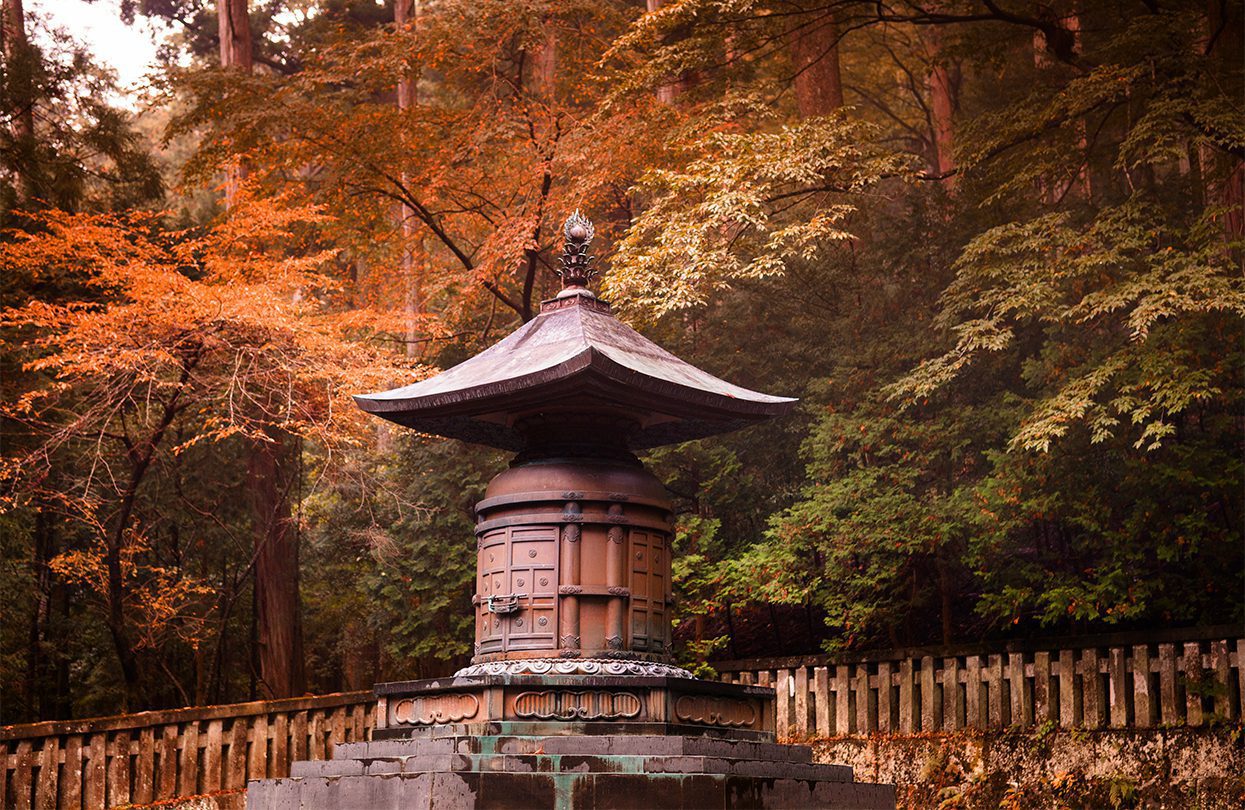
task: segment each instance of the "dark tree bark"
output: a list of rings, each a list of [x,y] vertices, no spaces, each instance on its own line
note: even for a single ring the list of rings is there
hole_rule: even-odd
[[[804,118],[827,114],[843,106],[844,99],[838,50],[839,31],[833,10],[821,10],[792,16],[793,27],[787,34],[794,71],[794,88],[799,114]],[[799,7],[816,7],[816,3],[805,0]]]
[[[252,38],[248,10],[248,0],[218,0],[218,34],[220,54],[220,66],[224,69],[234,69],[250,73],[253,66]],[[240,159],[226,170],[225,189],[225,208],[231,207],[236,197],[239,185],[246,175],[246,167]]]
[[[1222,210],[1224,237],[1226,241],[1236,241],[1245,236],[1245,162],[1240,157],[1209,146],[1202,146],[1199,155],[1200,169],[1204,185],[1205,204]],[[1240,33],[1245,24],[1239,4],[1208,0],[1206,24],[1207,37],[1203,46],[1205,55],[1210,61],[1210,70],[1216,75],[1228,77],[1228,82],[1239,81],[1239,71],[1245,58],[1245,40]]]
[[[951,70],[946,63],[942,53],[941,32],[938,26],[923,27],[921,34],[929,65],[927,79],[930,96],[931,139],[934,149],[931,168],[949,190],[956,186],[954,147],[954,131],[953,116],[956,106],[956,91]]]
[[[306,690],[306,682],[299,585],[299,534],[292,518],[291,500],[297,477],[297,452],[292,437],[278,428],[268,428],[264,439],[252,439],[248,469],[248,491],[253,519],[256,641],[260,686],[265,698],[282,698],[302,695]]]
[[[291,517],[291,496],[297,462],[296,451],[290,450],[295,440],[279,428],[267,428],[263,438],[251,441],[248,469],[248,493],[252,516],[255,561],[254,578],[256,653],[260,686],[267,698],[279,698],[302,695],[306,690],[299,584],[299,538]],[[253,66],[252,42],[247,0],[218,0],[220,59],[221,68],[250,72]],[[226,185],[226,206],[230,206],[247,171],[241,160],[228,170]]]
[[[405,347],[407,356],[413,358],[419,354],[420,321],[424,307],[423,268],[427,260],[423,239],[418,230],[414,210],[405,202],[399,202],[398,216],[403,239],[401,263],[404,286],[404,310],[406,317]],[[419,102],[418,94],[419,72],[402,73],[397,86],[397,105],[400,110],[409,110]],[[394,24],[399,29],[411,23],[418,23],[420,8],[417,0],[394,0]],[[403,172],[399,180],[405,188],[411,180],[407,173]]]
[[[29,44],[25,28],[23,0],[3,0],[3,8],[0,14],[0,33],[3,39],[3,48],[10,95],[10,108],[6,110],[13,141],[17,150],[16,163],[18,167],[16,189],[18,207],[28,205],[37,197],[33,171],[36,147],[34,120],[34,83],[35,55]]]
[[[664,104],[673,104],[679,95],[683,94],[694,83],[694,78],[685,72],[678,76],[671,77],[668,81],[662,83],[656,90],[657,99]],[[656,12],[668,4],[670,0],[646,0],[646,8],[649,13]]]

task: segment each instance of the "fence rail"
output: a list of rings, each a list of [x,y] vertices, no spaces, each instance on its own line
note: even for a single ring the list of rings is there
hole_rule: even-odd
[[[89,810],[246,787],[249,779],[288,776],[291,761],[330,758],[333,744],[367,739],[374,724],[374,697],[370,690],[313,697],[143,713],[78,721],[46,722],[0,728],[0,753],[4,759],[4,773],[0,785],[0,808]]]
[[[745,660],[716,665],[723,681],[773,686],[777,693],[777,728],[780,736],[791,738],[884,732],[906,733],[1050,725],[1068,728],[1139,728],[1180,725],[1196,727],[1216,722],[1239,722],[1245,698],[1245,639],[1235,636],[1199,637],[1182,642],[1063,646],[1051,649],[1023,649],[991,654],[901,655],[873,654],[853,662],[841,655],[758,661],[751,668]]]

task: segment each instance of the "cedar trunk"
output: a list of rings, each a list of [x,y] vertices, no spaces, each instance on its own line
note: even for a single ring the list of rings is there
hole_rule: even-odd
[[[953,113],[956,107],[956,90],[951,70],[942,52],[941,33],[937,26],[925,26],[922,32],[922,39],[929,65],[927,80],[930,97],[930,126],[934,151],[931,168],[949,190],[956,186],[955,170]]]
[[[306,691],[299,586],[299,534],[291,515],[290,499],[296,477],[295,441],[289,434],[274,428],[266,431],[266,440],[252,440],[248,469],[248,491],[254,523],[256,639],[261,686],[267,698],[282,698],[301,695]]]
[[[420,321],[424,307],[424,296],[422,280],[422,267],[426,262],[426,253],[422,238],[416,231],[415,211],[404,202],[398,205],[398,219],[402,234],[401,258],[402,276],[404,284],[404,310],[406,317],[405,343],[407,356],[413,358],[417,356],[420,336]],[[403,72],[397,84],[397,105],[400,110],[409,110],[418,103],[419,71]],[[412,22],[418,24],[420,9],[416,0],[394,0],[394,25],[400,29]],[[409,176],[404,170],[399,178],[404,189],[409,186]]]
[[[794,88],[799,114],[805,118],[828,114],[843,106],[844,99],[838,50],[839,36],[837,22],[832,11],[820,10],[813,13],[794,16],[795,25],[788,33],[794,76]]]
[[[3,50],[10,91],[9,108],[6,112],[14,144],[17,150],[17,204],[27,205],[35,198],[35,184],[32,175],[36,148],[34,121],[34,72],[36,67],[34,55],[29,45],[24,26],[23,0],[3,0],[2,26]]]
[[[222,69],[235,69],[250,73],[253,63],[252,43],[247,0],[218,0],[218,30],[220,65]],[[224,188],[226,209],[231,207],[236,197],[239,186],[246,174],[245,164],[239,158],[227,167]]]

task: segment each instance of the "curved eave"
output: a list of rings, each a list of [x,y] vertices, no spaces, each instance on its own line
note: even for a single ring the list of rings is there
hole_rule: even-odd
[[[355,400],[361,409],[414,430],[512,450],[522,449],[522,438],[509,425],[482,416],[564,410],[572,405],[591,410],[605,408],[637,414],[640,425],[629,438],[632,448],[641,449],[705,437],[733,430],[789,412],[797,400],[754,393],[722,382],[730,388],[756,397],[735,397],[647,375],[611,358],[602,350],[590,345],[568,359],[532,373],[447,392],[439,392],[427,396],[395,397],[393,392],[377,395],[356,395]]]

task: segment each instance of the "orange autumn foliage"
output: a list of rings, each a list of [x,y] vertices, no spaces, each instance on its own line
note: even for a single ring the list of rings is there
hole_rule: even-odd
[[[152,555],[141,499],[148,473],[160,465],[175,466],[194,448],[238,438],[263,442],[276,431],[317,444],[327,458],[371,435],[348,395],[389,386],[427,372],[383,347],[384,329],[401,330],[400,319],[387,312],[340,307],[337,284],[328,273],[337,252],[324,248],[317,234],[327,218],[314,208],[242,196],[228,219],[201,233],[162,231],[156,214],[97,215],[45,212],[32,219],[29,230],[0,245],[0,263],[21,277],[27,289],[62,289],[62,295],[33,299],[0,312],[0,326],[8,351],[22,358],[22,375],[10,382],[0,415],[18,425],[27,442],[0,459],[0,510],[41,502],[80,527],[87,541],[61,552],[50,564],[58,575],[98,596],[123,663],[138,651],[159,649],[163,638],[175,635],[193,646],[208,634],[207,617],[216,607],[211,584]],[[82,471],[65,485],[65,465]]]

